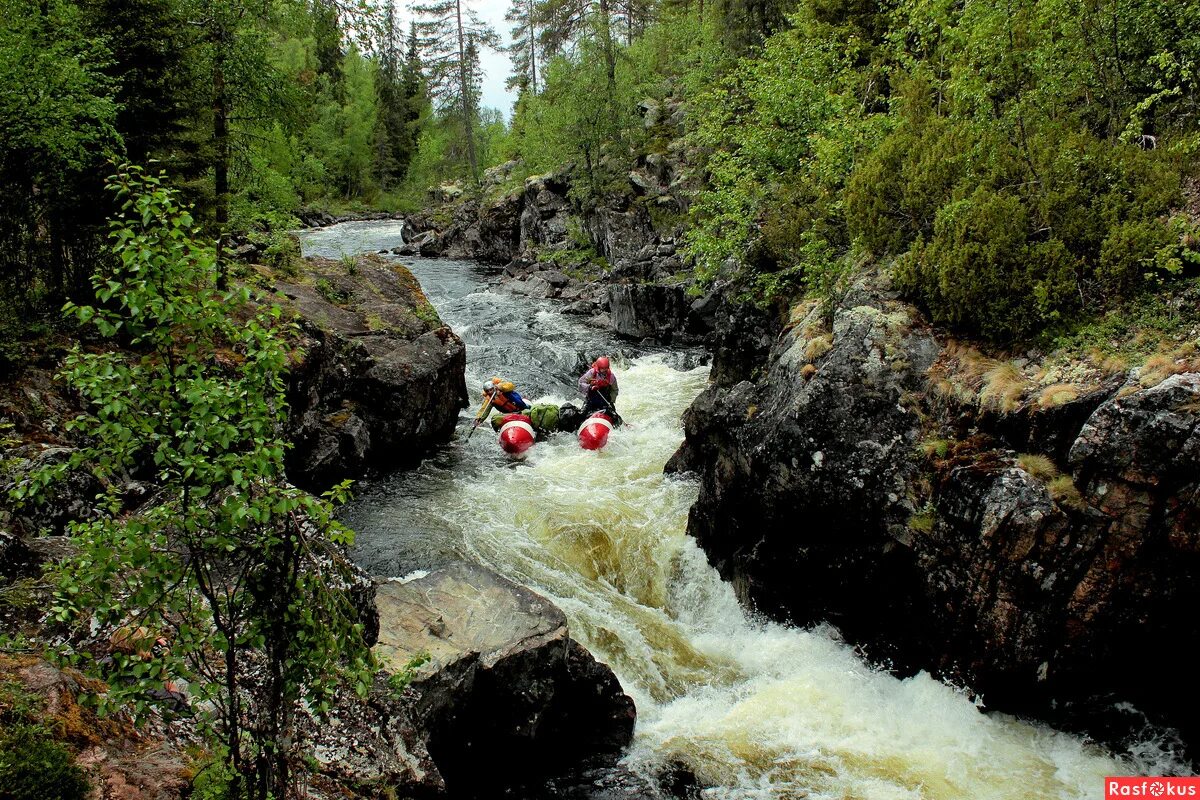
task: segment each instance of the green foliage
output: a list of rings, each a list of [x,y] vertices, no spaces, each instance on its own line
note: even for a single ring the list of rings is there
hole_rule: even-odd
[[[0,798],[8,800],[81,800],[88,796],[90,788],[83,770],[76,765],[70,752],[55,740],[43,722],[45,715],[44,702],[17,681],[0,679]]]
[[[397,672],[390,674],[387,680],[387,687],[392,694],[398,697],[413,681],[419,668],[433,659],[428,652],[420,652],[415,655]]]
[[[583,34],[572,55],[558,55],[543,67],[541,93],[524,92],[518,102],[512,125],[512,148],[530,173],[548,173],[573,163],[576,171],[572,191],[584,202],[626,190],[630,152],[645,152],[653,132],[645,129],[637,107],[644,97],[663,98],[664,76],[681,74],[687,65],[693,66],[705,44],[700,27],[684,18],[671,25],[655,26],[634,43],[621,49],[609,76],[607,46],[615,46],[600,29],[590,28]]]
[[[318,293],[328,302],[334,305],[341,306],[345,305],[351,300],[351,295],[344,291],[333,286],[328,279],[321,278],[316,281],[315,287]]]
[[[46,304],[57,306],[84,286],[87,267],[102,245],[102,226],[107,207],[100,195],[107,155],[121,145],[115,125],[118,111],[113,81],[103,71],[109,56],[102,43],[92,39],[83,10],[68,0],[12,0],[4,5],[5,24],[0,29],[0,183],[6,188],[0,194],[0,327],[19,333],[27,320],[38,317]]]
[[[20,724],[0,730],[0,796],[6,800],[82,800],[88,796],[90,787],[83,770],[75,764],[70,752],[53,740],[45,729],[38,725]]]
[[[695,199],[686,250],[703,282],[734,265],[751,301],[837,286],[837,278],[865,258],[896,262],[901,287],[942,323],[996,340],[1027,337],[1074,314],[1093,314],[1160,281],[1186,276],[1200,261],[1192,220],[1172,212],[1183,206],[1182,186],[1192,170],[1184,155],[1196,152],[1200,10],[1193,3],[1114,0],[1082,5],[1067,1],[963,6],[927,0],[887,7],[836,0],[800,0],[787,30],[779,31],[706,90],[693,94],[691,143],[701,154],[711,189]]]
[[[32,497],[73,468],[89,468],[107,488],[95,519],[70,526],[79,555],[64,565],[58,599],[50,614],[74,625],[113,627],[129,624],[131,609],[139,610],[138,623],[154,630],[172,630],[172,647],[162,654],[116,655],[107,672],[110,690],[96,700],[101,713],[129,706],[140,717],[171,676],[184,677],[213,710],[200,713],[199,721],[222,739],[234,782],[229,795],[282,796],[291,760],[292,718],[299,702],[321,714],[343,682],[366,689],[369,660],[359,623],[341,585],[339,544],[350,543],[352,534],[333,520],[331,502],[345,497],[345,484],[320,500],[287,485],[283,470],[284,373],[288,358],[279,308],[255,308],[246,288],[219,289],[214,249],[199,240],[194,220],[160,180],[129,167],[110,183],[124,212],[112,231],[116,264],[92,276],[97,306],[67,304],[67,312],[105,337],[121,336],[131,351],[87,352],[77,348],[66,360],[63,376],[88,409],[68,426],[85,445],[67,463],[32,474],[13,491],[17,499]],[[148,467],[158,488],[155,502],[130,514],[122,510],[123,477]],[[258,684],[244,684],[245,653],[252,649],[263,653],[266,673]],[[223,669],[211,669],[214,652]]]

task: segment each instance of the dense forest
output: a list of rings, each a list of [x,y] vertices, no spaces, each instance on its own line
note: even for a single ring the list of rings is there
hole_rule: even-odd
[[[453,179],[474,186],[485,168],[516,158],[513,180],[572,164],[582,203],[619,191],[631,157],[672,147],[661,129],[642,124],[638,101],[670,95],[686,103],[686,157],[695,176],[685,252],[702,282],[734,264],[757,300],[833,286],[857,265],[894,262],[896,280],[940,322],[999,341],[1024,337],[1059,319],[1103,308],[1197,266],[1195,226],[1183,212],[1194,195],[1200,8],[1190,2],[856,2],[827,0],[515,0],[510,8],[512,75],[519,96],[512,118],[480,106],[480,51],[503,46],[465,1],[440,0],[411,10],[325,0],[249,4],[236,0],[7,0],[0,50],[4,196],[0,201],[0,307],[7,340],[84,286],[93,262],[104,254],[105,220],[113,211],[101,188],[115,161],[157,165],[197,208],[211,233],[256,235],[272,256],[290,247],[282,236],[301,208],[417,210],[431,186]]]

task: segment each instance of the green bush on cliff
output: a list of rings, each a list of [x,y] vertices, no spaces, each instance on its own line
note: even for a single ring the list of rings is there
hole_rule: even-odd
[[[70,751],[55,739],[45,723],[45,704],[41,698],[27,690],[20,681],[10,680],[6,671],[0,679],[0,800],[81,800],[88,795],[90,787],[83,770],[76,765]]]
[[[871,259],[885,266],[895,262],[900,286],[939,322],[996,340],[1026,337],[1050,323],[1111,308],[1155,282],[1194,272],[1200,264],[1194,220],[1176,212],[1187,204],[1183,189],[1195,176],[1200,98],[1200,10],[1194,3],[1106,0],[1085,6],[1065,1],[959,5],[928,1],[889,6],[801,0],[784,29],[692,100],[695,126],[689,138],[701,158],[711,188],[693,203],[687,251],[701,280],[714,276],[731,257],[738,264],[749,296],[826,289],[829,275]]]
[[[0,797],[4,800],[82,800],[89,795],[90,786],[82,769],[76,765],[69,751],[52,739],[43,727],[21,723],[0,733]]]

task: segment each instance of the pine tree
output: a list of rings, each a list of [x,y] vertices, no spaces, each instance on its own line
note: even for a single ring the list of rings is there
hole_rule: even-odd
[[[511,33],[512,42],[508,49],[513,66],[513,74],[506,80],[506,86],[511,89],[527,90],[534,94],[538,93],[538,69],[539,7],[538,0],[512,0],[512,4],[506,15],[506,20],[512,24]]]
[[[481,21],[468,6],[469,0],[437,0],[430,3],[414,5],[412,10],[418,15],[417,29],[431,91],[444,111],[456,108],[463,127],[467,165],[473,180],[478,181],[479,167],[475,143],[479,92],[477,86],[479,78],[478,53],[480,47],[499,47],[499,38],[493,29]]]
[[[410,34],[407,55],[402,52],[399,27],[395,7],[389,6],[384,20],[378,49],[378,67],[375,80],[378,110],[375,145],[375,171],[381,187],[386,191],[398,184],[406,175],[416,147],[416,135],[415,124],[420,115],[419,95],[423,95],[418,49],[415,31]]]
[[[335,91],[335,95],[340,96],[344,86],[342,34],[336,5],[328,0],[314,0],[311,12],[318,74],[326,76]]]
[[[562,52],[581,37],[591,34],[595,36],[599,42],[603,53],[610,93],[615,84],[616,50],[612,32],[613,22],[613,0],[543,0],[539,12],[545,26],[543,34],[545,51],[550,54]]]
[[[613,0],[615,12],[625,35],[627,45],[632,43],[634,39],[642,35],[648,26],[654,22],[656,14],[656,0]]]
[[[196,61],[196,37],[177,0],[85,0],[81,4],[93,34],[114,44],[111,60],[102,67],[119,88],[116,99],[120,108],[116,125],[125,143],[125,155],[134,163],[142,164],[153,158],[167,164],[175,175],[192,176],[197,170],[196,138],[188,130],[199,124],[205,111],[190,85],[200,78]]]

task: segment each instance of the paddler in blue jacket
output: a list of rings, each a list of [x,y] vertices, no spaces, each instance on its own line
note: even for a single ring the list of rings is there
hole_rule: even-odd
[[[531,406],[516,390],[513,383],[498,377],[494,377],[483,383],[483,393],[484,403],[477,417],[477,424],[488,415],[492,409],[498,412],[491,420],[492,426],[497,429],[503,416],[515,413],[527,413]]]

